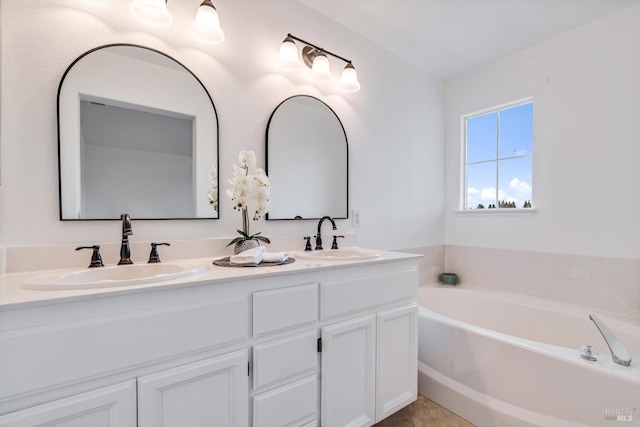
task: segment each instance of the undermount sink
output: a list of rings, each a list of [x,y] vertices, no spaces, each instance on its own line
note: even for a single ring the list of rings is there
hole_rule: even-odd
[[[297,256],[301,258],[314,259],[337,260],[343,260],[347,261],[354,260],[360,260],[376,258],[381,256],[381,252],[375,250],[359,248],[344,248],[342,249],[334,249],[306,252],[298,252]]]
[[[172,263],[158,263],[156,264],[139,264],[103,267],[63,272],[43,274],[31,277],[24,281],[23,288],[28,289],[47,290],[88,289],[127,286],[167,281],[185,277],[198,275],[208,270],[208,265],[188,266]]]

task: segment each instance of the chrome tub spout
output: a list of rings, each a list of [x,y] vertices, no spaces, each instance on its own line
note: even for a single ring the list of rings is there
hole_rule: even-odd
[[[622,343],[600,319],[597,315],[590,314],[589,317],[595,324],[608,346],[612,354],[613,361],[618,364],[625,366],[629,366],[631,362],[631,357],[629,353]]]

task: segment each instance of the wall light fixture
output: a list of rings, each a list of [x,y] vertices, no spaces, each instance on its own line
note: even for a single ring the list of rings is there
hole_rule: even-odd
[[[218,44],[224,41],[225,37],[220,25],[218,13],[211,0],[203,0],[196,13],[196,17],[190,27],[190,31],[192,35],[203,43],[212,44]],[[130,6],[131,11],[135,17],[147,24],[158,27],[166,27],[170,26],[173,20],[170,12],[167,7],[168,0],[132,0]],[[99,2],[106,3],[106,0],[82,0],[96,4]]]
[[[197,11],[195,21],[191,24],[190,29],[192,35],[201,41],[208,44],[220,44],[225,40],[225,36],[220,26],[219,17],[216,9],[210,0],[204,0],[201,4]]]
[[[171,25],[172,21],[172,17],[167,7],[167,0],[132,0],[130,7],[131,11],[135,17],[147,24],[158,27],[167,27]]]
[[[311,69],[311,77],[317,81],[325,81],[331,79],[332,76],[327,55],[334,57],[343,61],[347,64],[342,72],[338,87],[345,92],[357,92],[361,87],[358,81],[356,70],[351,61],[290,34],[288,34],[280,47],[279,58],[280,67],[285,70],[296,70],[301,66],[300,57],[306,66]],[[295,40],[305,45],[299,55]]]

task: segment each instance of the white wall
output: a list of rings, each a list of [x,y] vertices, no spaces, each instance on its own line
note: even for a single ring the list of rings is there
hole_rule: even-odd
[[[635,6],[450,80],[446,84],[446,192],[446,245],[457,245],[633,259],[640,259],[640,139],[638,127],[640,115],[640,6]],[[526,217],[462,216],[453,212],[460,208],[461,168],[462,163],[460,116],[529,96],[534,97],[534,137],[533,188],[534,206],[540,212]]]
[[[192,70],[203,82],[211,94],[218,113],[220,133],[220,178],[222,195],[240,149],[254,149],[264,167],[264,139],[268,117],[280,102],[291,95],[304,94],[318,97],[334,109],[346,128],[350,152],[350,207],[362,211],[362,228],[352,229],[349,219],[338,222],[339,232],[357,232],[361,246],[384,248],[422,247],[442,244],[443,166],[443,83],[297,2],[282,0],[215,0],[227,41],[217,46],[206,46],[192,39],[187,29],[201,0],[169,1],[168,6],[175,20],[169,29],[154,29],[134,20],[129,11],[129,1],[113,0],[98,8],[76,0],[2,0],[0,7],[2,39],[2,185],[0,189],[0,245],[34,245],[64,243],[99,243],[119,241],[120,227],[116,222],[59,222],[58,205],[56,93],[62,73],[77,56],[98,45],[121,42],[141,44],[166,52]],[[363,90],[353,94],[340,94],[330,83],[314,84],[301,72],[285,75],[275,67],[278,48],[288,32],[354,60]],[[135,221],[133,240],[167,240],[233,236],[241,221],[228,199],[221,197],[221,220],[175,221]],[[251,227],[267,236],[311,234],[317,224],[310,222],[262,222]],[[336,76],[342,64],[332,63]]]

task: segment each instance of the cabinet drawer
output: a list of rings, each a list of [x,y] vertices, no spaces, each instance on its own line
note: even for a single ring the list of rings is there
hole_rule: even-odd
[[[313,375],[294,382],[254,397],[253,402],[253,427],[272,427],[276,426],[297,427],[311,425],[313,421],[317,419],[318,411],[318,389],[317,376]]]
[[[253,380],[254,388],[257,388],[298,375],[314,372],[317,368],[317,332],[315,330],[278,340],[257,345],[253,347],[254,372]]]
[[[374,276],[369,276],[350,280],[326,282],[321,284],[321,318],[323,319],[405,299],[417,298],[418,290],[418,276],[416,268],[412,268]]]
[[[310,284],[253,293],[253,336],[256,336],[292,327],[305,325],[316,321],[318,316],[318,304],[317,283]]]

